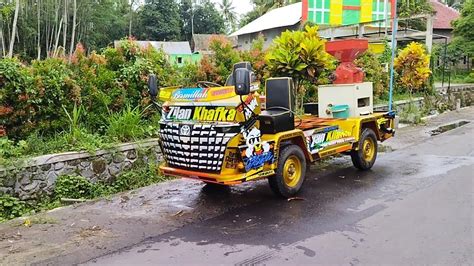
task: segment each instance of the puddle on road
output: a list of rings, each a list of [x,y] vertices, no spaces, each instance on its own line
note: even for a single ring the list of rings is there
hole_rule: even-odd
[[[429,133],[431,136],[435,136],[446,132],[454,129],[465,125],[471,123],[468,121],[463,120],[458,122],[442,126],[439,127],[429,132]]]

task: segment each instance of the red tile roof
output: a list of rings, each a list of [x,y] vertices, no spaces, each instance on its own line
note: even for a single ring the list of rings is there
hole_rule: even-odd
[[[460,13],[456,10],[436,0],[431,0],[431,4],[436,13],[434,19],[433,28],[436,29],[452,29],[451,22],[452,21],[457,19],[460,15]]]

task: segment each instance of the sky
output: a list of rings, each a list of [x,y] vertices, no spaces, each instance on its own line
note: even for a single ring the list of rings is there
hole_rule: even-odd
[[[242,15],[252,10],[253,8],[252,3],[251,5],[251,0],[233,0],[233,5],[235,8],[236,13],[237,13],[240,15]],[[216,3],[216,7],[218,8],[220,6],[217,4],[221,2],[221,0],[212,0],[212,2]]]

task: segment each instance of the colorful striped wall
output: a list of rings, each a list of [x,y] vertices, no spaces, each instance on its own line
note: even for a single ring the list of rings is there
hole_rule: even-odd
[[[386,19],[386,17],[392,17],[391,13],[395,0],[303,0],[303,21],[309,21],[321,25],[347,25]],[[377,23],[377,25],[381,25],[384,23]]]

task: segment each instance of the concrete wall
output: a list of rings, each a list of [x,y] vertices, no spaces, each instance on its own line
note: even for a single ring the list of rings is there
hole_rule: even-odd
[[[112,182],[122,171],[131,169],[136,163],[157,163],[162,160],[157,139],[152,139],[145,142],[120,145],[111,151],[101,150],[92,155],[86,152],[72,152],[40,156],[20,163],[20,167],[16,163],[17,168],[8,167],[4,168],[0,168],[0,193],[7,193],[18,197],[24,200],[39,199],[43,194],[52,194],[57,177],[61,175],[80,175],[94,182],[101,181],[108,182]]]
[[[238,49],[243,50],[249,50],[251,47],[253,41],[257,39],[260,35],[261,34],[263,35],[265,40],[264,47],[265,49],[269,47],[273,42],[274,39],[279,36],[283,32],[287,30],[294,30],[298,29],[299,25],[299,23],[293,26],[277,28],[266,30],[259,32],[248,34],[238,36]]]

